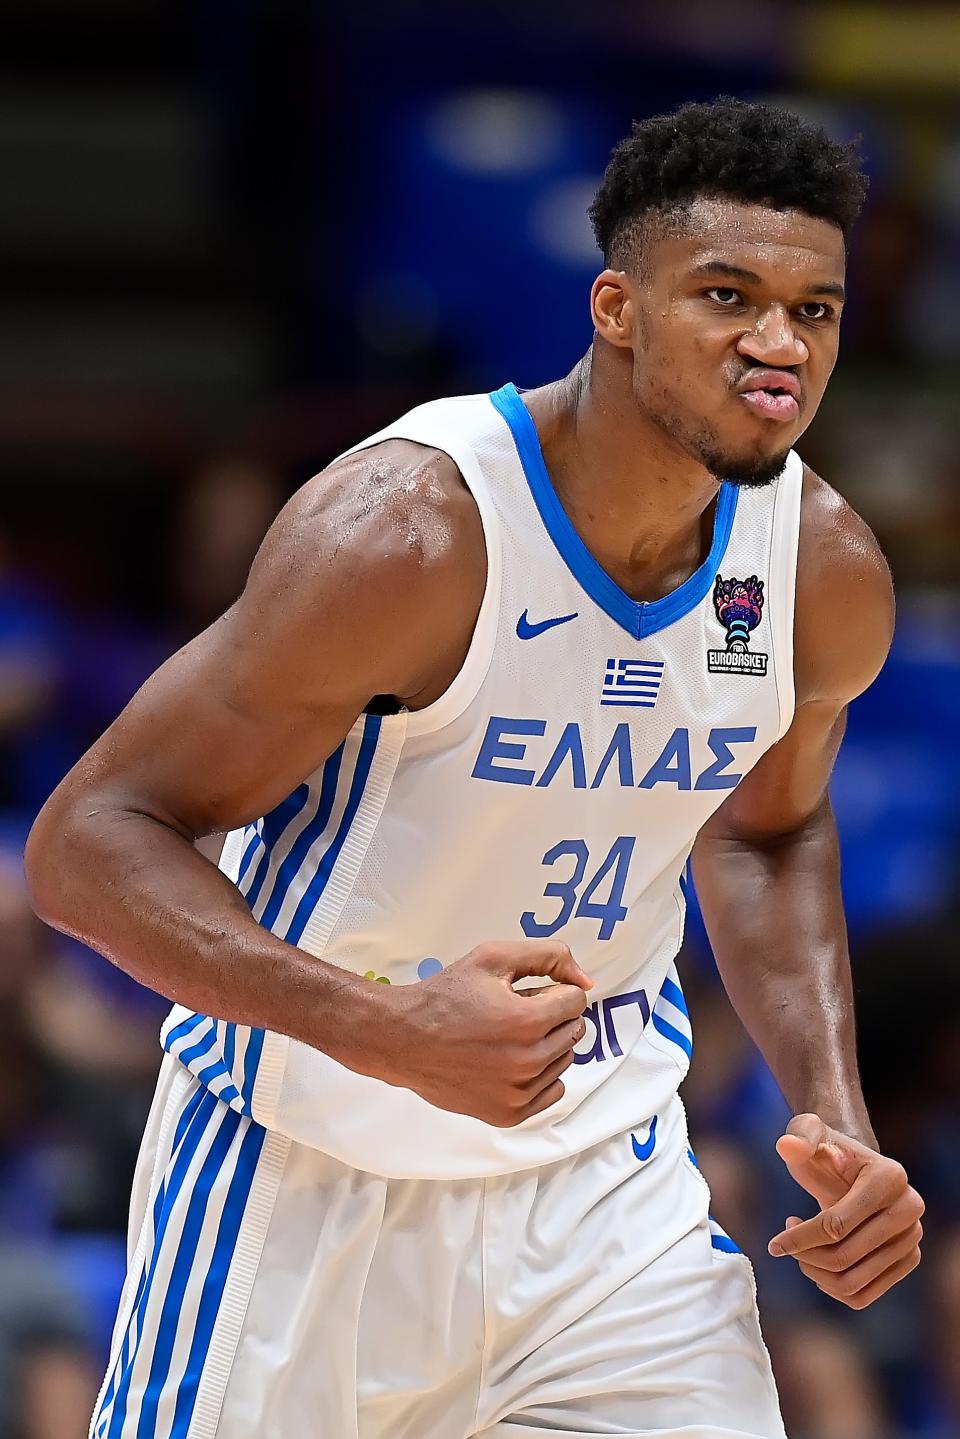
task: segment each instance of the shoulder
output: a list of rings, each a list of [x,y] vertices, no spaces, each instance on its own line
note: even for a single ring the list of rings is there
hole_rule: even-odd
[[[363,652],[373,647],[382,659],[381,686],[388,693],[413,694],[431,678],[433,664],[458,651],[471,632],[486,588],[486,557],[483,528],[477,506],[454,461],[445,453],[406,441],[390,440],[343,457],[302,486],[278,515],[256,556],[241,603],[249,623],[295,628],[303,636],[334,631]]]
[[[805,465],[803,474],[796,590],[795,665],[798,704],[816,699],[846,703],[864,691],[874,681],[887,655],[893,634],[895,608],[893,584],[887,561],[869,526],[834,488]]]
[[[316,572],[335,565],[344,580],[355,569],[367,580],[380,575],[386,582],[401,576],[409,579],[441,569],[453,562],[469,571],[471,558],[483,561],[483,531],[477,506],[454,461],[447,454],[405,440],[390,440],[343,457],[303,485],[281,511],[258,557],[261,563],[291,566],[298,574]]]

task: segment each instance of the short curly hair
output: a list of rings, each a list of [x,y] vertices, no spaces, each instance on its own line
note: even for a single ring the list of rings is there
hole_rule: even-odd
[[[841,229],[845,243],[864,203],[868,182],[861,169],[856,143],[833,142],[823,129],[790,112],[770,105],[722,96],[711,102],[685,104],[672,113],[635,122],[630,136],[615,147],[589,214],[606,263],[622,266],[638,258],[640,237],[651,219],[680,219],[695,198],[719,196],[778,209],[794,209],[830,221]]]

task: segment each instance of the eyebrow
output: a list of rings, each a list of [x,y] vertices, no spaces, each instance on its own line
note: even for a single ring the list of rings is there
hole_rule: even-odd
[[[693,268],[690,275],[695,278],[703,278],[719,275],[746,283],[758,285],[763,283],[762,278],[757,273],[743,267],[724,261],[717,260],[705,262]],[[830,295],[842,302],[846,299],[844,286],[838,282],[826,281],[813,284],[804,291],[804,295]]]

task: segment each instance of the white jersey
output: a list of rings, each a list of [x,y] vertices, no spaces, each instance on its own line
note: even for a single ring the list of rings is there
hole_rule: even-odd
[[[425,404],[355,448],[399,437],[446,452],[457,465],[481,513],[487,556],[486,588],[465,664],[445,694],[422,711],[360,717],[339,749],[270,815],[228,837],[220,862],[261,924],[293,945],[375,982],[418,983],[488,939],[561,938],[593,980],[585,1031],[558,1105],[510,1130],[437,1109],[412,1092],[355,1073],[300,1041],[176,1008],[163,1028],[163,1045],[225,1102],[264,1125],[355,1168],[397,1178],[478,1177],[544,1165],[635,1127],[666,1104],[690,1066],[692,1031],[674,963],[684,933],[684,870],[696,834],[747,771],[786,730],[793,715],[793,619],[802,463],[792,452],[780,480],[762,489],[721,486],[709,556],[688,581],[660,601],[636,603],[606,574],[582,543],[552,487],[532,419],[515,387]]]

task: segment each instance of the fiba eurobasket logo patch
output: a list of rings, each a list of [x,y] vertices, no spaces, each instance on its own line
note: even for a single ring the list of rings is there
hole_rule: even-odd
[[[718,573],[713,594],[713,602],[717,617],[726,632],[726,649],[711,649],[707,651],[709,673],[736,673],[762,677],[767,674],[767,654],[749,650],[751,634],[761,622],[764,600],[764,584],[755,575],[743,580],[732,578],[725,580]]]

